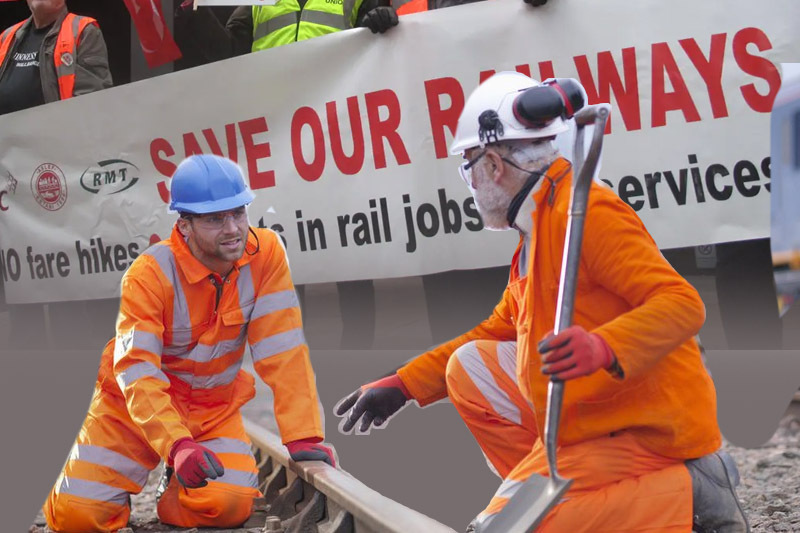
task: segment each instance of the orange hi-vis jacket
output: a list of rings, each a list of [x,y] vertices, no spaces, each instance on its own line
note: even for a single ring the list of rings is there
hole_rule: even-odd
[[[77,50],[81,34],[86,27],[91,24],[97,26],[96,20],[90,17],[76,15],[69,12],[64,20],[59,31],[56,42],[53,59],[55,66],[58,82],[60,99],[64,100],[73,97],[75,81]],[[2,65],[17,32],[27,21],[26,19],[9,28],[0,34],[0,65]]]
[[[253,228],[258,240],[249,234],[245,252],[223,282],[195,258],[176,226],[169,239],[153,245],[135,260],[123,277],[120,311],[116,326],[117,334],[104,350],[97,384],[110,394],[123,395],[131,418],[157,453],[165,459],[176,439],[202,433],[231,414],[254,396],[254,378],[241,369],[245,342],[249,343],[256,372],[274,391],[274,412],[284,442],[323,436],[315,381],[302,328],[301,313],[290,275],[285,250],[277,234],[270,230]]]
[[[558,443],[567,445],[625,430],[633,434],[642,445],[657,453],[674,458],[695,458],[717,450],[722,442],[717,422],[715,389],[693,338],[705,320],[705,308],[696,290],[670,266],[634,211],[606,186],[593,183],[586,216],[573,323],[599,335],[609,344],[625,374],[622,380],[603,370],[566,382]],[[571,187],[571,171],[567,160],[558,158],[548,170],[546,177],[523,205],[517,218],[529,217],[530,239],[526,276],[518,273],[524,236],[513,258],[509,283],[492,315],[472,330],[412,360],[397,372],[421,406],[446,397],[445,370],[449,356],[460,346],[475,339],[517,341],[517,382],[524,397],[532,403],[539,436],[544,434],[548,377],[542,373],[537,343],[553,330]]]

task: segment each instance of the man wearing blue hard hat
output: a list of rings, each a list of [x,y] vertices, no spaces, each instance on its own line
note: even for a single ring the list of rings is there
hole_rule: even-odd
[[[274,391],[274,411],[282,439],[295,461],[320,460],[335,466],[333,450],[322,444],[324,434],[314,378],[303,333],[300,312],[281,239],[272,230],[249,227],[246,206],[255,198],[236,163],[215,155],[196,155],[183,160],[172,177],[170,209],[180,215],[169,239],[153,245],[137,258],[123,277],[116,337],[105,346],[91,407],[66,464],[43,508],[50,529],[60,532],[109,532],[126,526],[130,515],[130,494],[140,493],[150,472],[163,459],[168,467],[157,509],[162,522],[182,527],[235,527],[245,522],[252,512],[253,498],[259,496],[256,464],[238,410],[255,395],[253,376],[241,370],[245,341],[250,345],[255,371]]]

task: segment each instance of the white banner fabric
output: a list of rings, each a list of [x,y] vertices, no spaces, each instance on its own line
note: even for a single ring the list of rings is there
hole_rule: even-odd
[[[251,224],[273,228],[285,238],[295,283],[395,277],[508,264],[518,238],[515,232],[484,232],[473,201],[456,171],[461,159],[447,151],[463,101],[491,70],[520,70],[540,80],[553,76],[579,78],[592,102],[610,101],[613,108],[600,177],[637,211],[662,249],[769,236],[769,111],[780,84],[779,63],[800,57],[796,23],[800,16],[797,0],[773,0],[767,5],[741,0],[721,4],[688,0],[606,1],[557,0],[535,9],[519,0],[495,0],[402,17],[399,26],[380,36],[361,28],[244,56],[0,117],[0,262],[9,303],[88,299],[118,296],[121,273],[152,241],[168,237],[176,215],[167,213],[170,174],[185,155],[214,152],[237,159],[257,196],[249,211]]]

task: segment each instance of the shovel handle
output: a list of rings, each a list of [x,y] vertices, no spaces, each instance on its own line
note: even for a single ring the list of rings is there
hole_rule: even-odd
[[[581,252],[584,221],[590,188],[602,148],[604,129],[608,114],[609,104],[600,104],[582,109],[576,116],[593,118],[594,130],[589,150],[584,160],[583,136],[585,124],[579,124],[575,139],[574,155],[576,171],[572,184],[568,223],[565,238],[565,251],[562,257],[561,273],[554,330],[555,335],[572,324],[574,300]]]
[[[584,107],[575,114],[574,117],[576,124],[579,128],[595,123],[601,114],[604,113],[606,117],[610,109],[610,104],[597,104]]]
[[[580,261],[584,223],[589,193],[601,151],[604,131],[610,107],[607,103],[585,107],[575,115],[577,127],[573,157],[576,164],[576,175],[573,180],[565,242],[565,251],[562,257],[561,276],[558,295],[554,335],[572,325],[577,278]],[[548,387],[548,395],[544,442],[551,476],[557,478],[556,450],[558,437],[558,430],[563,400],[564,382],[552,377]],[[589,150],[584,161],[584,148],[583,137],[585,125],[594,124],[593,135]]]

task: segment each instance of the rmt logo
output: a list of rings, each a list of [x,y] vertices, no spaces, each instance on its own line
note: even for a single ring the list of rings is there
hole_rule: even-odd
[[[112,159],[108,160],[100,161],[97,164],[86,169],[81,176],[80,183],[83,189],[93,194],[102,194],[107,195],[120,193],[130,188],[138,182],[139,178],[139,170],[137,166],[127,161],[119,159]]]

